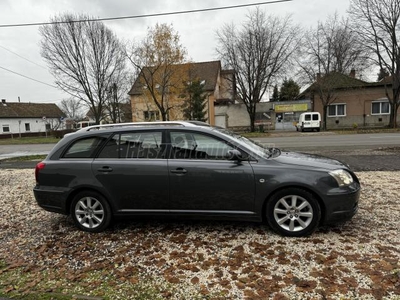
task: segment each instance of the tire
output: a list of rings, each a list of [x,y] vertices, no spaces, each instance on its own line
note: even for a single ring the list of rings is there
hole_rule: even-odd
[[[296,237],[307,236],[313,233],[316,229],[318,227],[321,216],[321,209],[319,203],[311,193],[302,189],[296,188],[289,188],[276,192],[268,201],[266,207],[266,214],[268,223],[273,230],[281,235]]]
[[[88,232],[96,233],[104,231],[109,225],[111,221],[111,211],[110,206],[104,197],[98,193],[93,191],[84,191],[77,194],[74,198],[72,202],[70,211],[73,220],[76,226],[81,230]]]

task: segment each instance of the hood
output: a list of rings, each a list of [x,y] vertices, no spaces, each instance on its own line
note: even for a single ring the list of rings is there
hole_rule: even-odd
[[[332,170],[341,168],[348,169],[349,167],[345,164],[337,160],[318,155],[309,154],[296,152],[282,152],[279,156],[272,159],[279,163],[291,165],[301,166],[308,167],[325,169]]]

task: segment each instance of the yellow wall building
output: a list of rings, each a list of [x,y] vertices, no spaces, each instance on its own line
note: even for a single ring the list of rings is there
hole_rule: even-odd
[[[235,89],[234,72],[230,70],[222,70],[220,61],[213,61],[209,62],[189,63],[184,64],[174,65],[157,70],[153,68],[144,68],[134,83],[129,93],[132,109],[132,122],[162,120],[162,109],[159,108],[161,104],[165,112],[167,110],[167,119],[172,121],[175,120],[183,120],[183,111],[182,106],[185,100],[181,97],[184,87],[184,83],[198,80],[204,84],[204,92],[206,96],[206,112],[207,122],[214,126],[215,121],[214,105],[219,102],[234,102],[235,96]],[[158,104],[155,102],[154,97],[156,97]]]

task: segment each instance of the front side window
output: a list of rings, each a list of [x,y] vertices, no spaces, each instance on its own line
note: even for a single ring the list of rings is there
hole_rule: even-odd
[[[9,125],[3,125],[2,128],[4,133],[6,133],[10,132],[10,128]]]
[[[390,114],[390,107],[389,102],[385,101],[380,101],[378,102],[372,102],[372,106],[371,109],[372,115]]]
[[[227,159],[228,151],[234,149],[231,145],[224,141],[208,135],[200,133],[184,132],[175,131],[170,133],[172,149],[172,158],[181,159],[209,159],[222,160]]]
[[[346,116],[346,104],[333,104],[328,106],[328,115],[329,117]]]
[[[88,138],[84,138],[76,141],[64,152],[63,158],[90,158],[94,157],[94,156],[97,151],[97,150],[106,139],[107,138],[101,137],[92,137]]]
[[[116,134],[109,140],[100,153],[98,157],[101,158],[119,158],[123,159],[130,158],[136,158],[149,159],[162,158],[163,156],[162,133],[160,130],[155,132],[132,132],[128,133]]]

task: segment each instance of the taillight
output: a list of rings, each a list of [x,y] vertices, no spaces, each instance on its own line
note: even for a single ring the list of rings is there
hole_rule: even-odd
[[[41,162],[37,164],[35,168],[35,177],[37,185],[39,183],[38,181],[38,177],[40,170],[44,169],[46,164],[43,162]]]

